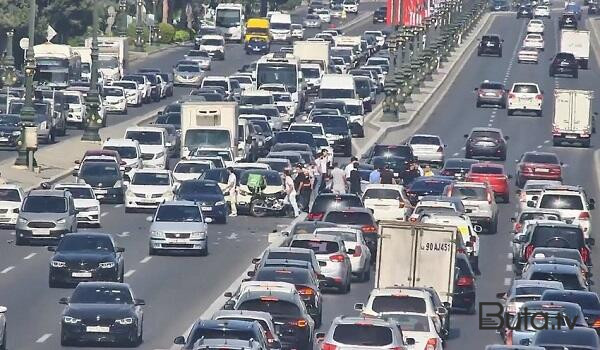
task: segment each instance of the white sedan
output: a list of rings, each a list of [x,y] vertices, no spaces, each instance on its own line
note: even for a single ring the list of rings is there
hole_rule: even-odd
[[[531,33],[526,35],[525,39],[523,41],[523,45],[521,46],[525,47],[534,48],[539,50],[544,51],[544,39],[542,35],[534,33]]]
[[[544,30],[544,24],[542,20],[540,19],[532,19],[528,22],[527,29],[527,33],[533,33],[542,34],[543,36]]]
[[[161,169],[149,169],[139,169],[134,171],[127,189],[125,193],[125,212],[130,212],[135,209],[154,209],[158,207],[160,203],[173,200],[174,198],[174,180],[170,171]]]
[[[436,326],[431,317],[425,314],[408,312],[394,314],[389,316],[394,319],[402,330],[402,334],[407,338],[412,338],[415,340],[414,349],[438,350],[442,350],[442,340],[439,334],[445,331],[436,329]]]
[[[551,18],[550,10],[549,6],[542,5],[535,7],[534,11],[533,16],[534,14],[534,18],[541,18],[539,17]]]
[[[363,199],[365,207],[371,209],[376,220],[395,220],[406,221],[408,216],[412,213],[412,208],[402,185],[386,184],[368,184],[364,190]]]
[[[520,63],[533,63],[537,64],[539,55],[538,49],[531,47],[522,47],[518,52],[517,59],[519,64]]]

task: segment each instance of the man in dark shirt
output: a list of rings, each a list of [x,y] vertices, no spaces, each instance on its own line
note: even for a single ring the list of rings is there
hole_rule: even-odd
[[[352,193],[360,196],[362,194],[361,183],[361,177],[359,169],[359,165],[357,161],[353,163],[353,168],[350,173],[349,181],[350,185],[350,192]]]
[[[418,171],[418,166],[415,164],[411,164],[411,165],[408,171],[406,171],[403,177],[403,184],[406,186],[413,182],[413,180],[420,176],[419,169]]]
[[[387,165],[385,165],[381,171],[381,184],[394,184],[394,175]]]

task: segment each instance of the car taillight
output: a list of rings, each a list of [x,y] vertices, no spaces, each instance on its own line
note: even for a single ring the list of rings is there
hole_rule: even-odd
[[[600,328],[600,319],[596,319],[592,325],[593,328]]]
[[[516,232],[520,232],[522,228],[522,223],[515,223],[514,227],[514,231]]]
[[[590,252],[588,248],[586,247],[581,247],[579,250],[583,261],[585,264],[589,264],[590,260]]]
[[[415,217],[410,217],[409,220],[412,224],[413,223],[417,222],[417,218]]]
[[[508,345],[513,345],[513,334],[512,330],[508,329],[506,332],[505,337],[505,344]]]
[[[307,296],[311,296],[315,294],[314,290],[312,288],[306,287],[300,287],[299,289],[298,287],[298,292],[300,295]]]
[[[333,262],[343,262],[345,257],[341,254],[336,254],[329,257],[329,260]]]
[[[308,219],[310,220],[319,221],[323,219],[324,213],[322,212],[316,212],[312,213],[312,212],[308,214]]]
[[[538,100],[543,100],[543,95],[539,94],[534,97]]]
[[[516,97],[513,93],[509,93],[508,97],[511,98],[515,98]]]
[[[528,261],[533,252],[535,248],[534,245],[530,244],[528,244],[525,249],[524,254],[524,259]]]
[[[306,320],[304,319],[297,319],[299,320],[295,320],[288,322],[288,324],[294,326],[302,328],[306,327],[308,324]]]
[[[354,250],[353,257],[360,257],[362,254],[362,247],[360,246],[356,246]]]
[[[584,211],[580,213],[578,218],[580,219],[578,220],[589,220],[590,218],[589,212]]]
[[[474,283],[474,278],[470,276],[463,276],[459,278],[457,282],[457,285],[461,287],[472,286]]]
[[[329,343],[323,343],[321,347],[322,350],[336,350],[337,348],[338,347],[334,345]]]
[[[364,225],[361,227],[361,231],[364,233],[376,233],[377,230],[375,226],[371,225]]]
[[[437,345],[437,339],[435,338],[429,338],[426,344],[425,349],[426,350],[435,350]]]

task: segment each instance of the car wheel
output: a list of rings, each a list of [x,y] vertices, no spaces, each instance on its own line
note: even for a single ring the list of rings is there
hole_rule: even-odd
[[[17,234],[16,236],[15,243],[16,246],[21,246],[25,244],[25,240],[21,237],[20,238]]]
[[[158,251],[155,249],[151,247],[149,247],[148,250],[148,255],[150,256],[157,255]]]
[[[362,282],[368,282],[370,279],[370,273],[371,268],[369,262],[367,262],[368,267],[367,268],[363,273],[362,278]]]
[[[480,108],[481,106],[481,104],[478,100],[476,103],[476,108]]]
[[[60,287],[60,284],[56,281],[51,278],[51,276],[49,276],[48,280],[48,284],[49,288],[56,288]],[[1,350],[2,350],[1,346],[0,349]]]
[[[591,143],[591,140],[589,139],[582,141],[582,147],[585,148],[589,148]]]
[[[540,110],[538,111],[536,111],[536,115],[539,117],[542,117],[542,111]]]
[[[140,333],[137,340],[137,344],[135,345],[139,345],[143,343],[143,320],[140,322],[142,322],[140,328]]]
[[[508,116],[512,116],[514,113],[514,111],[510,109],[507,109],[507,114]]]

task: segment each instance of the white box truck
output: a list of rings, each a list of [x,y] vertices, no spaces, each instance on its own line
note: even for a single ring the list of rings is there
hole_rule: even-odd
[[[107,80],[119,80],[125,73],[128,63],[128,37],[98,37],[99,69]],[[86,38],[85,43],[85,47],[91,47],[92,42],[92,38]]]
[[[293,48],[293,55],[299,58],[301,64],[306,63],[310,63],[319,64],[321,67],[323,72],[328,72],[329,56],[329,49],[330,47],[329,42],[301,41],[295,41]]]
[[[569,143],[581,143],[583,147],[590,147],[591,134],[595,132],[594,123],[594,117],[591,112],[591,102],[593,95],[593,91],[581,90],[556,89],[554,95],[555,106],[552,126],[553,144],[557,146],[564,142]]]
[[[375,288],[388,288],[397,286],[416,287],[433,287],[438,293],[442,301],[452,303],[455,278],[455,260],[457,252],[457,240],[460,240],[459,233],[455,226],[448,226],[421,224],[414,225],[398,221],[380,221],[379,228],[378,252],[376,261]]]
[[[586,30],[577,30],[563,29],[561,31],[559,52],[572,53],[578,61],[581,69],[587,69],[588,65],[590,50],[590,32]]]
[[[237,160],[239,154],[238,125],[238,120],[239,114],[237,102],[216,102],[194,101],[186,101],[181,104],[181,155],[182,159],[188,158],[195,153],[196,150],[204,148],[219,149],[230,149]]]

